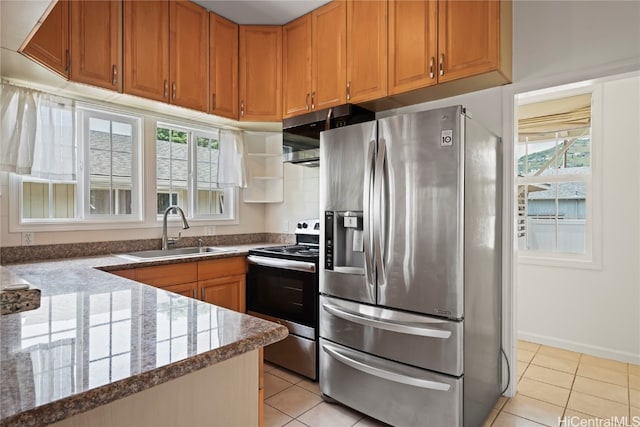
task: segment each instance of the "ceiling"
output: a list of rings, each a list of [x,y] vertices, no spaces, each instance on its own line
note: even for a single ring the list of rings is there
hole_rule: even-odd
[[[289,22],[329,2],[331,0],[191,0],[196,3],[236,23],[243,24],[281,25]]]

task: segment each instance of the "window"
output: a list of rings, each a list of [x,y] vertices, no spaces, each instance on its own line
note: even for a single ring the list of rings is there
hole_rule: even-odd
[[[178,205],[190,218],[215,219],[226,219],[233,218],[233,202],[235,198],[235,191],[231,188],[221,188],[218,182],[218,163],[220,156],[219,134],[217,130],[208,131],[165,124],[158,124],[156,132],[156,169],[157,213],[161,214],[171,205]]]
[[[135,119],[106,114],[100,112],[87,110],[82,112],[84,119],[85,162],[86,167],[85,212],[90,216],[99,216],[124,217],[129,216],[138,211],[137,204],[138,200],[137,181],[136,165],[137,155],[137,147],[136,134],[137,124]]]
[[[77,217],[76,209],[77,193],[76,170],[75,124],[73,106],[71,101],[46,95],[42,95],[37,98],[36,114],[32,119],[36,123],[35,140],[33,144],[33,161],[30,167],[29,174],[22,175],[21,202],[21,219],[29,221],[72,219]]]
[[[573,96],[520,105],[518,111],[517,177],[518,199],[518,228],[519,250],[530,253],[565,254],[590,256],[591,247],[592,165],[591,113],[591,93]]]
[[[141,219],[141,211],[139,135],[141,126],[139,118],[121,115],[82,106],[74,108],[61,103],[49,108],[54,112],[43,112],[48,116],[54,118],[51,135],[38,135],[34,151],[34,164],[31,174],[12,175],[13,187],[18,195],[16,199],[20,201],[20,224],[27,224],[95,220],[108,221]],[[56,146],[54,153],[48,152],[47,144]],[[52,155],[56,157],[52,163],[45,158]],[[45,168],[48,173],[36,172]]]

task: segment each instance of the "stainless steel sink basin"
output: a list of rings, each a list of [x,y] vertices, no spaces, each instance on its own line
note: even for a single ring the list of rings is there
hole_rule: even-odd
[[[165,258],[169,258],[190,256],[211,254],[228,252],[232,249],[224,248],[220,248],[209,246],[205,247],[194,247],[176,248],[164,250],[151,250],[141,251],[123,254],[119,255],[127,258],[144,259]]]

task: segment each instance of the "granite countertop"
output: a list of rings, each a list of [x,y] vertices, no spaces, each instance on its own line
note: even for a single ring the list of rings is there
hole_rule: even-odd
[[[0,287],[26,281],[33,287],[41,290],[40,308],[1,316],[0,324],[0,426],[33,426],[50,424],[110,402],[130,395],[285,338],[289,331],[283,326],[119,277],[102,270],[162,264],[172,261],[135,262],[115,255],[5,266],[0,268]],[[226,253],[176,259],[180,262],[244,255],[251,244]]]

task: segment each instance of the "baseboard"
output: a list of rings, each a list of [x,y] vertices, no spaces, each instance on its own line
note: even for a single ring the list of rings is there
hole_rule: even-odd
[[[518,339],[554,347],[587,354],[619,361],[636,364],[640,365],[640,354],[635,354],[602,347],[578,342],[521,331],[518,331]]]

